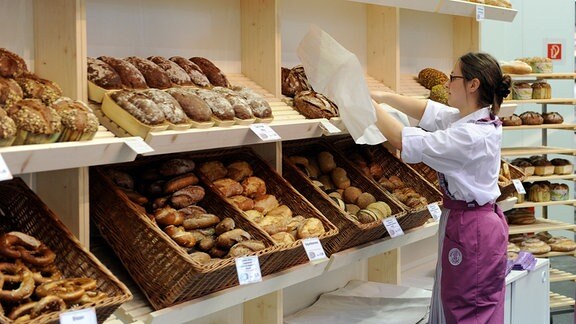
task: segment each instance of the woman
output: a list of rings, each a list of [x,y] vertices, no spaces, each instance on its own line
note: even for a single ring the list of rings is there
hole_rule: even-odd
[[[444,196],[443,205],[444,209],[440,221],[438,259],[429,323],[503,323],[504,317],[506,249],[507,245],[508,227],[502,212],[494,202],[500,194],[497,182],[499,173],[502,130],[497,114],[504,97],[509,94],[510,77],[502,74],[499,64],[492,56],[484,53],[468,53],[458,59],[446,84],[449,93],[448,106],[430,100],[426,101],[394,94],[388,94],[381,98],[383,102],[420,121],[419,127],[405,127],[380,107],[376,106],[377,120],[376,124],[392,145],[401,150],[403,160],[408,163],[423,162],[438,172]]]

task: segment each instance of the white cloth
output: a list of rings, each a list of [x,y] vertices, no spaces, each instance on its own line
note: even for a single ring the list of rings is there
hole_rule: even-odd
[[[368,144],[373,145],[383,143],[386,139],[376,126],[376,114],[365,79],[363,70],[356,56],[347,50],[325,32],[313,25],[297,47],[297,53],[304,68],[308,79],[314,90],[325,95],[338,106],[341,118],[350,134],[358,144]]]
[[[481,205],[490,202],[494,202],[500,194],[498,183],[502,134],[502,127],[495,127],[491,124],[474,123],[480,119],[489,118],[490,114],[489,108],[483,108],[459,119],[459,111],[439,103],[429,100],[419,125],[422,129],[414,127],[404,127],[402,134],[402,159],[408,163],[416,163],[423,162],[435,170],[444,174],[448,185],[449,192],[455,199],[469,202],[474,201]]]

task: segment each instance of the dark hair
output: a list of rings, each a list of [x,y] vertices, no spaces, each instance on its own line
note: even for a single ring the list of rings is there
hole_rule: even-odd
[[[510,93],[511,79],[509,75],[503,75],[499,64],[494,57],[486,53],[468,53],[460,57],[459,64],[463,75],[466,80],[471,80],[475,78],[480,81],[479,96],[479,102],[483,107],[491,105],[492,112],[497,115],[503,100]]]

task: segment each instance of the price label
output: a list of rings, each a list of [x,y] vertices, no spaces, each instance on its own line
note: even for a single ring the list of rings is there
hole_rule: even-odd
[[[154,151],[154,149],[140,137],[130,137],[132,138],[127,138],[125,142],[130,148],[138,154],[142,154],[149,153]]]
[[[442,212],[440,208],[437,203],[432,203],[428,205],[427,206],[427,207],[432,217],[435,221],[439,221],[441,217]]]
[[[88,309],[83,309],[72,311],[61,313],[59,318],[61,324],[97,324],[97,317],[94,308],[86,308]]]
[[[395,217],[388,217],[383,220],[383,223],[388,232],[392,238],[399,236],[404,235],[404,233],[397,220]]]
[[[323,130],[325,134],[338,134],[342,132],[340,129],[331,123],[326,119],[324,119],[320,121],[320,126]]]
[[[312,238],[307,238],[302,240],[303,245],[308,257],[310,261],[314,262],[315,261],[326,259],[327,257],[319,239],[316,237],[310,237]]]
[[[261,271],[260,269],[259,260],[257,256],[247,256],[245,257],[240,257],[235,259],[236,268],[240,285],[254,283],[262,281]]]
[[[254,124],[250,125],[251,130],[262,140],[265,141],[270,141],[281,140],[281,138],[269,125],[261,123],[257,123],[259,124]]]
[[[481,5],[477,5],[476,8],[476,20],[479,21],[483,21],[485,17],[485,7]]]
[[[513,179],[512,181],[515,187],[516,191],[520,194],[526,194],[525,188],[523,186],[522,182],[518,179]]]
[[[0,181],[9,180],[11,180],[13,177],[5,161],[1,155],[0,156]]]

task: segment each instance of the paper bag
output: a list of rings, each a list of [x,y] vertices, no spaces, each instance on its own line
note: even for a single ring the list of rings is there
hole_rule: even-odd
[[[314,90],[325,95],[338,106],[340,116],[350,134],[357,144],[368,144],[373,145],[383,143],[386,139],[375,125],[376,119],[376,114],[364,76],[363,70],[356,56],[347,50],[325,32],[313,25],[310,30],[304,37],[300,43],[297,52],[306,73],[308,79]]]

